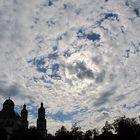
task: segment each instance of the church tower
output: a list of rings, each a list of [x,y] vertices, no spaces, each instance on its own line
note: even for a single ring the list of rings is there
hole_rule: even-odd
[[[43,132],[44,131],[45,133],[46,129],[46,125],[45,112],[45,108],[43,107],[43,103],[41,103],[41,106],[38,110],[38,114],[37,125],[37,129]]]
[[[21,111],[21,117],[23,124],[24,128],[27,129],[28,129],[28,119],[27,121],[28,115],[28,111],[26,109],[26,105],[24,103],[23,108]]]

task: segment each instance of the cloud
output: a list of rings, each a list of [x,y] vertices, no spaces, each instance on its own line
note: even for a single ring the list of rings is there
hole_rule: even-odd
[[[99,74],[96,78],[96,83],[100,83],[103,82],[103,81],[105,77],[105,71],[104,70],[100,73]]]
[[[116,87],[112,87],[111,89],[102,93],[100,93],[101,96],[95,101],[94,105],[97,106],[104,105],[109,102],[109,99],[111,95],[112,97],[115,93]]]
[[[7,96],[11,96],[19,107],[23,102],[23,98],[28,105],[29,111],[34,110],[30,113],[29,118],[32,123],[31,124],[35,123],[36,113],[33,113],[43,100],[46,110],[46,116],[48,113],[48,124],[50,132],[55,126],[59,126],[65,124],[68,126],[72,125],[73,120],[85,128],[91,128],[98,125],[102,125],[107,120],[111,120],[116,116],[127,114],[128,116],[132,116],[138,112],[139,84],[140,69],[139,64],[139,43],[140,34],[138,31],[140,30],[139,21],[139,1],[132,1],[124,2],[120,0],[116,1],[114,0],[106,2],[103,0],[99,1],[95,0],[76,0],[60,1],[56,0],[52,1],[41,0],[31,1],[26,0],[22,1],[14,1],[2,3],[0,10],[0,57],[0,76],[1,80],[0,85],[0,100],[1,105]],[[130,50],[129,58],[126,57],[126,50]],[[102,112],[97,111],[102,109]],[[63,122],[58,118],[63,119]],[[76,114],[72,115],[74,111]],[[99,123],[95,122],[99,120]]]
[[[6,98],[10,97],[11,95],[14,96],[18,96],[16,95],[20,94],[20,92],[18,86],[19,85],[11,85],[10,87],[6,87],[6,86],[2,84],[1,83],[0,90],[1,95],[2,95]]]
[[[20,85],[16,83],[13,82],[12,84],[8,83],[9,82],[0,81],[0,93],[2,98],[4,99],[8,99],[10,97],[16,99],[14,98],[18,98],[18,100],[22,100],[23,97],[25,101],[26,99],[27,98],[31,99],[31,96],[30,95],[26,95],[28,94],[23,92],[25,92],[24,88]]]
[[[83,80],[86,79],[94,79],[94,74],[90,68],[87,68],[86,64],[83,62],[76,61],[78,62],[74,62],[72,65],[68,66],[69,73],[72,74],[76,75],[76,77],[82,80],[83,78]]]

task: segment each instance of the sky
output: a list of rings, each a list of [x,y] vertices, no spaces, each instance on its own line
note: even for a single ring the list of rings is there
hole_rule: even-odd
[[[23,0],[0,0],[0,108],[2,104],[9,96],[15,103],[17,112],[21,109],[23,104],[27,104],[27,108],[29,112],[29,119],[30,125],[35,125],[37,114],[37,109],[42,101],[46,110],[47,128],[49,132],[53,132],[63,125],[70,129],[75,122],[85,130],[103,126],[106,121],[110,122],[119,116],[135,117],[139,115],[140,109],[139,107],[140,103],[139,95],[140,89],[140,48],[140,0]]]

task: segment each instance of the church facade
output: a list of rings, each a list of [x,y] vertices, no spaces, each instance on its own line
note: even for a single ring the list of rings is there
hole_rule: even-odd
[[[7,132],[7,133],[11,134],[12,132],[17,130],[20,129],[28,129],[29,122],[28,121],[28,112],[26,108],[26,106],[24,103],[23,108],[21,111],[20,116],[14,109],[15,105],[13,101],[11,99],[7,99],[3,104],[3,107],[1,111],[0,112],[0,128],[4,128]],[[46,123],[45,112],[45,108],[43,107],[43,103],[41,103],[41,107],[38,110],[37,127],[37,129],[41,132],[45,132],[46,130]]]

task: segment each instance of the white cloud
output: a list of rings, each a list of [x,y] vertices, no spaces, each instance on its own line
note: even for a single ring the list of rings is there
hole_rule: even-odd
[[[20,97],[25,98],[26,103],[32,102],[29,108],[38,107],[40,102],[43,101],[45,105],[47,113],[51,113],[54,114],[61,111],[65,114],[73,112],[77,112],[77,114],[73,116],[73,120],[80,123],[85,129],[88,128],[103,124],[105,120],[112,120],[116,116],[124,114],[130,116],[137,115],[138,109],[137,105],[139,100],[139,86],[140,64],[139,60],[140,52],[140,44],[139,40],[140,36],[139,29],[139,22],[140,18],[136,15],[134,9],[139,7],[139,1],[121,1],[109,0],[108,2],[95,0],[63,1],[59,1],[55,0],[50,3],[47,1],[34,0],[28,1],[8,1],[3,2],[0,11],[0,54],[1,58],[0,75],[1,80],[0,85],[0,102],[2,103],[5,98],[10,95],[18,105],[24,104]],[[48,121],[50,131],[60,125],[66,124],[70,126],[72,122],[72,119],[63,123],[60,121],[49,118]],[[35,118],[30,115],[29,120],[35,123]],[[98,112],[101,108],[105,108],[102,112]],[[110,111],[104,110],[111,107]]]

